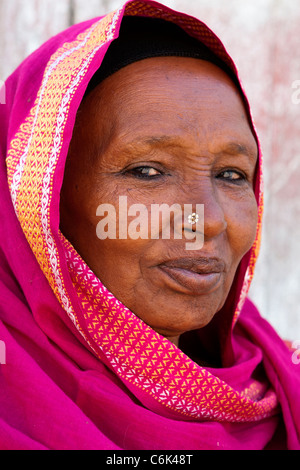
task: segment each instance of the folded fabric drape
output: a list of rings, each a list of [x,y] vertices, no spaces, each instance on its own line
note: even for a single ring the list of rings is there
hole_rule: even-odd
[[[6,105],[0,105],[1,136],[0,201],[1,222],[0,229],[0,340],[5,343],[6,363],[0,365],[0,449],[228,449],[300,449],[300,405],[297,395],[300,388],[300,369],[292,360],[292,353],[247,297],[259,250],[263,207],[262,156],[260,150],[255,185],[255,193],[259,211],[256,240],[241,262],[226,303],[215,319],[222,364],[220,368],[202,367],[147,325],[116,298],[93,273],[59,229],[59,203],[66,158],[78,108],[110,45],[118,37],[122,18],[129,16],[155,18],[171,22],[202,43],[238,78],[236,67],[221,42],[203,22],[152,1],[129,1],[114,13],[75,25],[51,39],[25,60],[6,82]],[[210,328],[197,332],[199,340],[210,341]]]

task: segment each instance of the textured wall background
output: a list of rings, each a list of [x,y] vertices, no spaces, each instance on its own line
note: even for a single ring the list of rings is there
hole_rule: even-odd
[[[265,160],[265,211],[262,249],[250,295],[264,315],[283,337],[300,340],[300,135],[300,3],[296,0],[213,0],[183,0],[161,1],[166,5],[193,15],[203,20],[220,36],[224,44],[237,64],[252,107],[257,129],[261,139]],[[76,22],[104,14],[120,6],[122,1],[107,0],[0,0],[0,80],[4,80],[28,54],[53,35]]]

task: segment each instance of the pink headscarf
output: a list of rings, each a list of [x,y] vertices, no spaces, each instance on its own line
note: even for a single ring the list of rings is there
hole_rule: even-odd
[[[99,67],[111,41],[117,38],[123,15],[158,17],[173,22],[205,44],[237,73],[233,63],[218,38],[202,22],[154,2],[141,0],[127,2],[122,8],[106,16],[73,26],[50,40],[21,64],[6,82],[6,105],[0,105],[1,136],[0,251],[0,340],[5,347],[5,364],[0,364],[0,449],[82,449],[129,450],[264,449],[300,449],[300,404],[296,397],[300,384],[300,369],[292,360],[292,353],[271,327],[259,314],[247,296],[259,249],[263,203],[260,154],[255,190],[259,211],[256,242],[242,260],[226,304],[216,317],[218,337],[214,338],[221,350],[223,368],[217,369],[200,367],[174,345],[154,331],[117,300],[94,275],[59,230],[59,201],[65,163],[77,111],[90,79]],[[199,342],[211,334],[208,328],[199,332]]]

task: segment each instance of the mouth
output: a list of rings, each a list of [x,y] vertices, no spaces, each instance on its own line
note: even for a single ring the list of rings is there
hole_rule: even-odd
[[[172,289],[184,293],[192,295],[203,295],[211,293],[220,287],[225,272],[226,266],[223,260],[217,258],[201,257],[197,258],[182,258],[162,263],[158,267],[163,272],[167,285]]]

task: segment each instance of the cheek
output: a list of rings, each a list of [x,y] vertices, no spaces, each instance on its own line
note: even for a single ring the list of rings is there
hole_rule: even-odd
[[[257,228],[258,214],[258,210],[256,200],[254,194],[253,194],[243,200],[238,204],[233,204],[232,210],[228,213],[226,218],[228,226],[228,234],[232,250],[236,255],[238,262],[251,247],[255,240]]]
[[[80,237],[81,249],[81,254],[91,269],[106,287],[120,300],[126,304],[132,304],[132,300],[134,296],[132,292],[133,288],[140,281],[141,275],[140,261],[152,240],[131,239],[129,236],[123,239],[118,239],[119,229],[119,194],[125,195],[123,191],[119,191],[115,184],[108,185],[97,186],[102,190],[90,191],[89,199],[83,208],[77,208],[83,212],[81,219],[83,223],[81,229],[83,236]],[[111,213],[112,217],[108,217],[107,211],[100,216],[100,211],[96,214],[103,203],[116,209]],[[131,200],[128,196],[128,207],[130,207]],[[105,232],[109,231],[110,235],[105,238]],[[126,216],[129,225],[131,218]],[[115,191],[111,192],[111,187],[115,187]],[[115,226],[116,237],[113,235]]]

